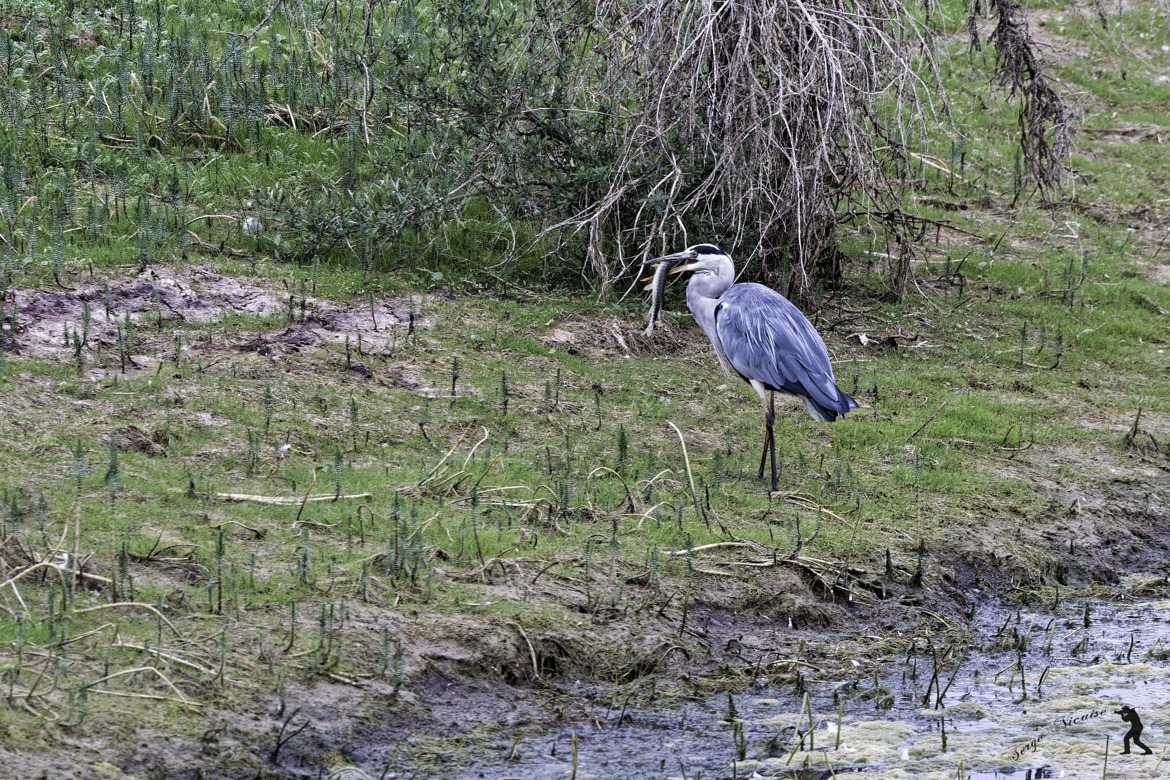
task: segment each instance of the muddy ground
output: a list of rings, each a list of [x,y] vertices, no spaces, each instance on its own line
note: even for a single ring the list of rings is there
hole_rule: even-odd
[[[973,612],[1005,593],[1026,600],[1044,592],[1104,589],[1139,571],[1165,578],[1170,550],[1170,464],[1157,445],[1169,432],[1166,420],[1152,415],[1141,427],[1152,446],[1136,439],[1128,452],[1034,447],[996,461],[1003,476],[1027,481],[1045,498],[1043,516],[985,518],[975,509],[947,520],[932,546],[922,584],[913,584],[911,566],[903,559],[889,570],[858,568],[843,582],[808,564],[783,565],[736,577],[702,573],[688,587],[662,593],[648,588],[643,573],[630,570],[620,594],[586,595],[578,560],[551,565],[522,558],[469,573],[435,564],[434,576],[459,582],[485,604],[505,599],[530,605],[533,619],[522,624],[474,614],[438,615],[416,606],[392,610],[357,604],[347,618],[367,655],[376,655],[378,638],[388,631],[403,639],[400,679],[325,674],[287,681],[283,697],[241,678],[208,699],[200,733],[175,734],[121,723],[19,734],[21,744],[41,746],[10,754],[0,739],[0,762],[23,777],[276,777],[472,777],[489,750],[494,765],[502,745],[520,745],[527,736],[578,723],[620,729],[627,707],[663,708],[719,690],[826,685],[866,679],[881,671],[914,637],[961,642]],[[362,340],[361,351],[389,355],[410,329],[427,325],[407,297],[347,307],[194,268],[180,271],[159,267],[135,278],[99,280],[73,290],[14,290],[7,304],[4,349],[11,354],[69,363],[77,357],[72,338],[88,305],[82,370],[89,381],[123,372],[116,346],[129,320],[133,344],[128,371],[150,373],[174,358],[174,350],[209,363],[223,357],[224,348],[284,360],[308,359],[315,347]],[[590,350],[597,359],[616,359],[642,348],[637,325],[571,323],[548,329],[543,343],[556,348]],[[423,395],[437,393],[406,366],[390,367],[375,378]],[[735,558],[743,551],[733,545],[695,553],[701,573]],[[235,318],[260,318],[267,328],[231,334],[220,325]],[[131,426],[120,429],[130,449],[153,447],[147,435]],[[206,335],[175,340],[178,327],[206,323]],[[374,379],[352,343],[354,373]],[[1051,475],[1072,471],[1080,478],[1061,481]],[[273,754],[282,733],[296,733]],[[261,663],[266,647],[261,638],[255,648]],[[1120,421],[1101,422],[1122,434]]]
[[[233,344],[281,360],[282,355],[325,344],[344,345],[348,342],[353,355],[390,353],[404,335],[428,322],[416,312],[425,299],[420,296],[382,297],[363,306],[341,307],[300,290],[265,287],[198,266],[178,270],[157,264],[132,280],[102,278],[72,289],[48,290],[16,288],[7,292],[4,350],[19,356],[72,361],[77,352],[72,333],[77,333],[81,341],[87,379],[100,379],[112,371],[151,369],[175,358],[176,347],[185,358],[214,348],[215,324],[234,319],[265,319],[282,326]],[[208,325],[203,339],[175,341],[175,334],[201,324]],[[124,367],[118,347],[119,338],[128,340]]]

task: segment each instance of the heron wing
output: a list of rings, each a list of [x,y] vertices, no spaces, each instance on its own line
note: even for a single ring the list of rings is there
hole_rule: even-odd
[[[828,353],[823,341],[806,317],[782,295],[760,284],[744,283],[731,286],[721,298],[716,313],[716,329],[723,354],[732,367],[746,379],[759,381],[774,390],[786,392],[805,399],[810,413],[825,420],[832,421],[858,405],[835,384]]]

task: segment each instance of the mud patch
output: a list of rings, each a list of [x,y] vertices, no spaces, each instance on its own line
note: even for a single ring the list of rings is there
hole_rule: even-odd
[[[143,368],[185,356],[198,347],[181,338],[183,331],[191,326],[220,321],[229,317],[288,318],[287,327],[253,336],[239,346],[246,351],[277,355],[329,344],[350,343],[355,354],[391,352],[412,325],[425,326],[426,322],[412,315],[412,305],[404,299],[382,300],[347,307],[315,298],[302,298],[257,285],[249,280],[218,274],[203,267],[179,269],[157,266],[132,279],[115,279],[68,290],[45,291],[20,288],[13,290],[5,309],[13,313],[4,328],[3,349],[23,356],[75,361],[80,341],[85,376],[97,378],[116,365],[121,370],[120,347],[130,332],[128,369]]]
[[[1015,530],[1016,539],[1028,539],[1026,545],[1004,544],[1004,529],[991,526],[972,530],[971,538],[978,541],[969,552],[985,576],[998,567],[1012,570],[1012,580],[1051,586],[1084,587],[1100,583],[1116,584],[1132,571],[1157,570],[1170,554],[1170,508],[1163,497],[1170,495],[1170,457],[1161,452],[1144,455],[1135,449],[1121,451],[1121,431],[1114,425],[1119,444],[1112,456],[1104,449],[1089,451],[1072,443],[1031,450],[1028,459],[1006,460],[995,470],[999,477],[1026,482],[1048,500],[1041,516]],[[1165,419],[1160,415],[1143,416],[1143,429],[1162,440],[1165,430]]]
[[[90,353],[116,344],[119,334],[128,326],[150,340],[149,331],[195,323],[211,322],[229,315],[271,316],[283,311],[282,302],[272,293],[246,281],[220,275],[199,267],[180,272],[157,266],[135,279],[111,281],[70,290],[44,291],[29,289],[14,289],[15,314],[6,348],[28,357],[57,357],[74,354],[75,346],[70,334],[76,333]]]
[[[128,425],[116,429],[110,437],[106,437],[102,442],[108,445],[112,439],[121,451],[130,451],[139,452],[150,457],[166,457],[166,452],[162,445],[166,440],[166,434],[160,430],[156,430],[149,436],[135,425]]]
[[[433,756],[441,754],[445,777],[600,778],[658,778],[666,776],[820,778],[863,772],[870,778],[974,778],[1087,777],[1102,773],[1106,735],[1112,737],[1108,765],[1129,774],[1157,760],[1117,755],[1127,727],[1116,712],[1122,703],[1139,709],[1151,729],[1146,738],[1157,751],[1163,749],[1162,727],[1170,713],[1160,693],[1167,683],[1165,601],[1134,601],[1121,590],[1113,598],[1033,607],[982,598],[973,619],[943,645],[917,634],[901,652],[861,654],[855,668],[831,669],[815,656],[802,667],[799,685],[779,684],[761,673],[787,661],[773,648],[753,648],[745,660],[756,675],[732,693],[684,693],[689,681],[665,676],[606,691],[565,680],[543,693],[500,686],[480,689],[448,680],[415,690],[436,726],[424,741],[393,726],[363,733],[355,762],[374,773],[381,770],[408,776]],[[478,728],[451,733],[470,713]],[[805,635],[811,646],[832,644],[843,636],[837,633],[832,641]],[[467,702],[458,720],[450,700]]]
[[[1082,128],[1080,132],[1093,137],[1095,142],[1102,144],[1146,143],[1163,144],[1170,140],[1170,128],[1160,125],[1151,123],[1129,122],[1117,120],[1112,127],[1104,128]]]
[[[373,308],[367,303],[357,304],[350,308],[343,308],[324,300],[308,298],[305,314],[301,316],[298,296],[291,305],[285,305],[283,312],[293,311],[293,320],[281,331],[263,333],[243,347],[266,354],[287,351],[295,352],[325,344],[349,344],[352,356],[360,356],[369,353],[386,355],[393,352],[406,334],[414,327],[425,327],[429,322],[411,314],[407,300],[375,301]],[[365,375],[369,370],[364,367],[353,369],[357,373]]]

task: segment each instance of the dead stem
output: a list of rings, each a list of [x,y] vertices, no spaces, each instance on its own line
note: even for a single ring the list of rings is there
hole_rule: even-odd
[[[462,469],[466,470],[468,465],[471,461],[477,449],[490,437],[490,433],[486,427],[482,427],[483,435],[474,445],[466,457],[463,464]]]
[[[152,605],[139,602],[116,602],[116,603],[100,605],[87,608],[73,610],[73,614],[82,614],[90,612],[119,608],[126,608],[145,609],[153,613],[174,632],[176,636],[182,636],[175,626],[161,612]]]
[[[452,448],[441,458],[424,478],[417,483],[417,487],[421,489],[425,485],[429,482],[444,464],[454,453],[458,447],[466,437],[470,429],[463,433]]]
[[[154,648],[144,645],[132,644],[123,642],[119,642],[110,646],[120,648],[125,648],[147,653],[159,658],[187,667],[209,676],[214,676],[216,672],[189,661],[170,653],[166,653]]]
[[[101,626],[85,633],[70,637],[57,643],[56,646],[61,647],[83,640],[89,637],[100,633],[108,628],[116,627],[115,623],[106,623]]]
[[[526,643],[528,647],[533,668],[534,679],[540,679],[539,665],[536,652],[532,642],[522,626],[516,622],[510,621],[506,624],[516,628]]]
[[[187,699],[177,688],[166,675],[156,668],[151,666],[143,666],[112,673],[87,684],[85,688],[115,695],[120,695],[144,698],[171,700],[170,697],[161,697],[153,695],[124,692],[118,692],[94,688],[101,683],[123,676],[143,672],[149,672],[153,673],[174,692],[178,702],[188,706],[201,707],[201,703]]]
[[[616,477],[621,481],[626,495],[627,509],[626,514],[637,514],[636,503],[634,499],[629,486],[625,479],[614,469],[602,466],[594,468],[587,476],[586,481],[587,488],[594,477],[599,474],[603,474],[607,473]]]
[[[669,426],[674,429],[679,438],[683,453],[685,466],[691,490],[693,504],[696,511],[703,519],[709,531],[711,530],[711,525],[705,511],[701,510],[698,499],[692,471],[690,463],[685,440],[679,428],[672,421],[667,421]]]
[[[310,497],[312,489],[315,485],[319,471],[319,468],[314,468],[312,474],[309,485],[307,487],[303,498],[300,503],[294,522],[299,521],[306,505]]]
[[[40,569],[47,568],[53,570],[57,574],[60,579],[64,594],[68,594],[69,592],[64,573],[59,565],[53,562],[42,561],[27,567],[19,573],[0,585],[0,591],[6,586],[11,587],[27,618],[28,615],[28,609],[17,588],[15,583],[29,574]]]

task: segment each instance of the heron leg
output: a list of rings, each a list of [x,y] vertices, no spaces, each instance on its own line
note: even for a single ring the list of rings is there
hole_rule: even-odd
[[[772,425],[767,419],[767,415],[765,415],[766,427],[766,431],[758,474],[758,479],[763,479],[765,466],[767,461],[771,439],[773,434]]]
[[[755,380],[748,380],[759,396],[764,407],[766,431],[758,474],[758,479],[763,479],[765,466],[770,454],[772,464],[771,468],[772,484],[772,491],[777,490],[778,483],[775,453],[774,428],[774,393],[761,383]]]
[[[774,392],[769,392],[769,407],[766,415],[767,437],[767,441],[770,447],[771,471],[771,491],[775,493],[778,489],[778,473],[776,455],[776,450],[774,428]]]
[[[757,479],[763,479],[765,465],[770,457],[771,467],[771,491],[775,492],[778,488],[778,473],[776,457],[776,450],[774,428],[774,395],[769,394],[769,400],[765,407],[765,416],[766,432]]]

